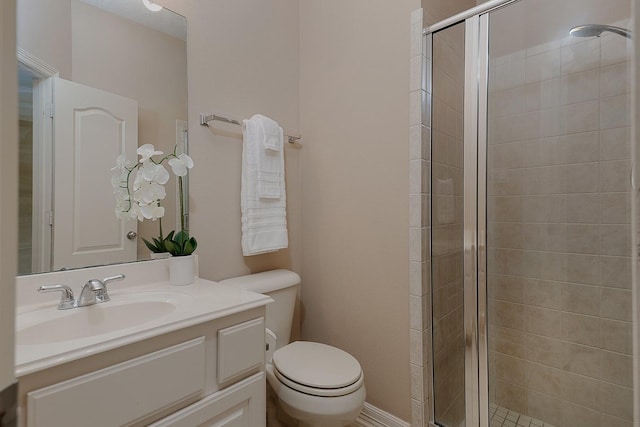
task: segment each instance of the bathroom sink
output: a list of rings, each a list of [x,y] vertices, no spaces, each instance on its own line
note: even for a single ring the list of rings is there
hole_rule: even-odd
[[[94,305],[66,310],[57,310],[53,307],[47,307],[17,315],[16,341],[17,345],[51,344],[101,335],[125,329],[154,321],[169,315],[175,311],[178,305],[188,299],[188,295],[177,292],[142,292],[129,294],[113,295],[111,301]]]

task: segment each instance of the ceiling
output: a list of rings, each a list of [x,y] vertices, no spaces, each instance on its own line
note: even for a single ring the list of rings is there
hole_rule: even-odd
[[[187,29],[186,18],[171,11],[165,8],[158,12],[151,12],[143,5],[142,0],[79,0],[85,3],[120,16],[148,27],[186,41]]]

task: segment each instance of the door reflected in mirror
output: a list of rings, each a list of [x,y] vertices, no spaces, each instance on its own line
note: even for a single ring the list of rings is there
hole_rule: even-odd
[[[165,8],[155,13],[146,8],[141,0],[17,0],[20,118],[19,249],[19,275],[151,258],[142,240],[158,236],[158,221],[118,220],[115,214],[116,202],[111,184],[112,169],[119,154],[126,154],[130,161],[137,162],[136,147],[151,143],[159,150],[169,154],[177,144],[180,151],[187,151],[187,98],[186,19]],[[179,227],[177,183],[174,175],[166,186],[167,197],[160,203],[165,209],[162,226],[165,233]]]

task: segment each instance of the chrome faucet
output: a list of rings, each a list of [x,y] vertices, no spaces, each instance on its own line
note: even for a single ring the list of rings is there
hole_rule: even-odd
[[[110,301],[110,298],[107,291],[107,284],[114,281],[123,280],[125,277],[124,273],[119,275],[108,277],[101,280],[97,279],[92,279],[86,282],[83,287],[79,298],[75,299],[72,289],[68,286],[59,284],[51,285],[43,285],[38,288],[38,292],[51,292],[58,291],[62,292],[61,299],[57,309],[64,310],[78,307],[82,307]]]
[[[43,285],[38,288],[38,292],[45,293],[58,291],[62,292],[60,301],[57,308],[60,310],[64,310],[73,308],[77,307],[77,302],[74,297],[73,291],[69,286],[60,284],[55,284],[51,285]]]
[[[83,287],[80,295],[77,301],[77,306],[81,307],[95,304],[99,302],[99,298],[98,295],[104,295],[106,292],[106,287],[102,281],[97,279],[92,279],[87,281]]]

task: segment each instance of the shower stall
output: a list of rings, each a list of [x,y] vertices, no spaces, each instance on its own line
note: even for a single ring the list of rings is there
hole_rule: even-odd
[[[426,221],[430,227],[431,424],[449,427],[534,427],[629,427],[633,426],[632,295],[632,187],[630,86],[631,70],[631,0],[493,0],[425,29],[424,104],[426,119],[425,128],[430,138],[430,211]]]

